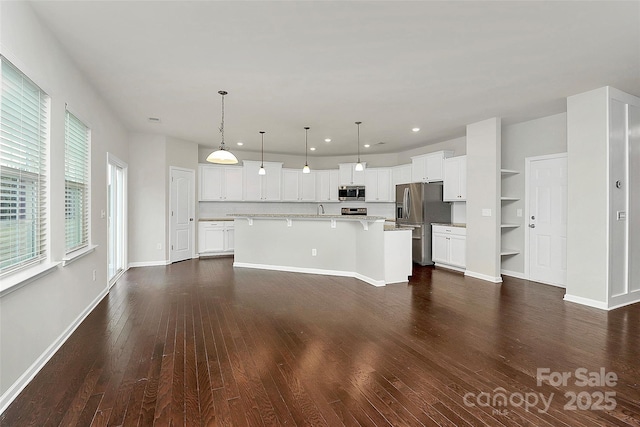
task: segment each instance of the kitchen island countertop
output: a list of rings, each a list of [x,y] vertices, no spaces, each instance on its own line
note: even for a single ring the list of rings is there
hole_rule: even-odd
[[[324,214],[320,215],[314,214],[286,213],[272,213],[250,214],[239,214],[228,214],[229,217],[234,218],[279,218],[302,219],[328,219],[351,220],[381,221],[385,221],[385,217],[379,216],[352,215],[328,214]]]

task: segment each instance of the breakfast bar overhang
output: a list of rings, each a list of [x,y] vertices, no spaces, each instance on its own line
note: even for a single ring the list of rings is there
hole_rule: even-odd
[[[412,272],[411,243],[411,230],[385,227],[385,217],[365,216],[356,218],[337,215],[273,214],[234,214],[235,240],[234,267],[250,268],[353,277],[375,286],[382,286],[392,283],[407,282]]]

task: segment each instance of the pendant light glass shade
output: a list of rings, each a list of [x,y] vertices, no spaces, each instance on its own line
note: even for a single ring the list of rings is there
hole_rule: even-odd
[[[357,145],[358,157],[357,162],[355,166],[355,171],[356,171],[360,172],[364,170],[364,167],[360,160],[360,130],[359,132],[361,122],[355,122],[358,128],[357,139]]]
[[[260,131],[261,137],[261,164],[260,168],[258,172],[259,175],[266,175],[266,171],[263,164],[264,162],[264,135],[265,131]]]
[[[205,159],[209,162],[217,164],[237,164],[238,162],[237,158],[230,152],[221,146],[220,149],[213,152]]]
[[[307,159],[308,149],[308,137],[307,139],[309,127],[305,127],[305,164],[302,171],[303,173],[307,174],[311,172],[310,168],[308,165]]]
[[[210,154],[209,155],[206,160],[209,162],[217,164],[237,164],[238,162],[237,158],[229,151],[226,149],[224,139],[224,97],[228,93],[225,91],[221,91],[217,92],[222,96],[222,117],[220,130],[221,136],[221,144],[218,150],[215,151]]]

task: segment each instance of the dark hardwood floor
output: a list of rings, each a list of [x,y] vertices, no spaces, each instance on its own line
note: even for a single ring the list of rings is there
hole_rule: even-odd
[[[416,267],[410,283],[377,288],[356,279],[232,268],[232,258],[192,260],[163,267],[136,268],[128,271],[24,391],[0,417],[1,426],[99,426],[114,425],[205,426],[212,425],[245,426],[275,425],[378,426],[561,426],[640,426],[640,304],[606,312],[561,301],[565,290],[506,277],[500,286],[431,267]],[[581,386],[575,373],[581,367],[593,377],[601,368],[618,376],[617,384]],[[571,372],[566,385],[537,384],[537,368],[548,368],[550,373]]]

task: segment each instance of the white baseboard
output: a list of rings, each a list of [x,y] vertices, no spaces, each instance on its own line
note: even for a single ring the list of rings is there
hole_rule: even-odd
[[[355,272],[322,269],[286,266],[279,266],[248,263],[238,262],[234,262],[233,267],[249,268],[279,271],[292,272],[308,274],[328,275],[332,276],[349,277],[353,277],[370,284],[374,286],[385,286],[385,282],[382,280],[376,280]]]
[[[464,273],[466,271],[465,268],[462,268],[454,266],[448,265],[449,264],[434,263],[434,266],[439,268],[443,268],[455,271]]]
[[[502,269],[501,272],[502,275],[504,275],[517,278],[519,279],[528,280],[528,278],[524,273],[507,270]]]
[[[604,310],[608,310],[607,303],[602,301],[595,300],[581,297],[568,294],[565,294],[563,299],[566,301],[576,303],[587,306]]]
[[[157,261],[135,262],[130,262],[129,264],[129,268],[141,267],[160,266],[165,266],[170,264],[171,262],[168,260],[165,260],[161,261]]]
[[[467,276],[471,277],[476,278],[494,283],[500,283],[502,282],[502,278],[501,276],[495,277],[467,270],[463,273]]]
[[[2,414],[12,402],[46,364],[50,359],[60,348],[84,320],[108,293],[108,289],[104,289],[100,293],[89,305],[69,326],[34,362],[0,397],[0,414]]]
[[[629,305],[640,303],[640,300],[636,300],[625,301],[608,307],[608,310],[611,310],[623,307]]]

